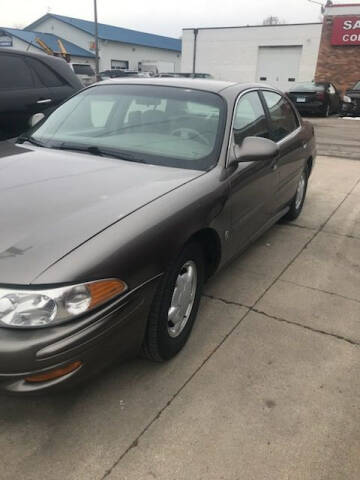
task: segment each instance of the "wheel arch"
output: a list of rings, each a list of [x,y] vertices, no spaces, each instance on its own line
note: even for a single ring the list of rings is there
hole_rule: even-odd
[[[201,247],[204,253],[205,263],[205,278],[206,280],[214,274],[218,267],[220,263],[222,252],[221,240],[218,234],[214,229],[208,227],[200,230],[195,233],[190,237],[186,243],[198,243]]]
[[[314,160],[312,156],[310,156],[307,161],[306,164],[308,168],[309,175],[309,177],[312,172]]]

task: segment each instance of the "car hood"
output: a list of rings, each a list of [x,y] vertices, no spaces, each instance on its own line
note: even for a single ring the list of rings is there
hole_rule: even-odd
[[[356,97],[356,98],[360,98],[360,90],[348,90],[346,93],[347,96]]]
[[[0,146],[0,220],[1,224],[0,245],[0,284],[29,284],[47,268],[68,253],[109,226],[123,219],[146,204],[201,175],[204,172],[134,163],[120,160],[94,156],[90,154],[61,151],[2,142]]]

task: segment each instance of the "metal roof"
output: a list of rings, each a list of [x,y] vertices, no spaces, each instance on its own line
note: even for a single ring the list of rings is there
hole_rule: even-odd
[[[314,25],[321,26],[324,24],[321,22],[306,22],[302,23],[294,23],[290,24],[286,23],[282,24],[278,24],[264,25],[265,24],[249,25],[220,26],[210,27],[187,27],[183,28],[184,32],[186,30],[216,30],[239,29],[259,28],[282,27],[289,27],[308,26],[312,26]]]
[[[39,38],[45,42],[54,52],[59,52],[60,50],[56,39],[60,39],[68,53],[73,56],[95,58],[94,54],[60,37],[53,34],[33,31],[15,29],[11,28],[2,28],[0,29],[8,34],[15,37],[38,48],[43,51],[41,47],[36,43],[36,38]]]
[[[170,50],[181,52],[181,40],[179,39],[152,34],[99,23],[98,26],[98,35],[102,40],[106,40],[155,48]],[[84,31],[93,36],[95,33],[95,26],[93,21],[90,21],[48,13],[27,27],[25,28],[30,30],[49,18],[54,18],[81,30]]]

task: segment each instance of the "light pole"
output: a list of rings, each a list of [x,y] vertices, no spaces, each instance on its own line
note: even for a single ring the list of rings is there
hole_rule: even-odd
[[[100,80],[99,75],[99,52],[98,33],[98,28],[97,9],[97,0],[94,0],[94,13],[95,33],[95,55],[96,57],[95,62],[95,66],[96,80],[98,81]]]

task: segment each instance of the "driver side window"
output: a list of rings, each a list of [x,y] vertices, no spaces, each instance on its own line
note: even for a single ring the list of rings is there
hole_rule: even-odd
[[[233,130],[235,143],[240,146],[246,137],[253,136],[266,138],[270,137],[269,127],[265,112],[258,93],[254,91],[244,95],[239,101],[236,108],[234,119],[234,125]]]

